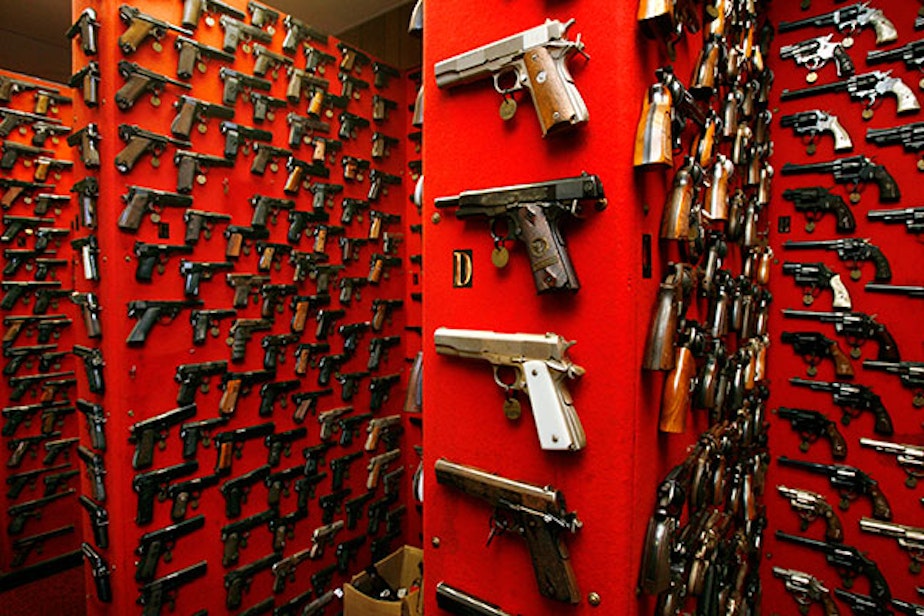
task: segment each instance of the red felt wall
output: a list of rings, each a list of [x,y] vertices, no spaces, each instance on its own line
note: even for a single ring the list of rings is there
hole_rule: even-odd
[[[106,394],[101,400],[107,410],[107,507],[111,521],[109,549],[101,552],[112,567],[113,599],[108,606],[90,594],[90,613],[130,613],[137,610],[138,590],[133,555],[142,534],[170,525],[170,501],[155,501],[153,522],[141,526],[135,523],[138,498],[131,488],[136,472],[128,462],[135,448],[128,440],[132,424],[177,408],[177,386],[173,378],[177,365],[231,359],[226,339],[232,320],[224,319],[203,346],[192,346],[188,309],[171,322],[158,322],[143,345],[129,347],[125,340],[137,321],[127,317],[127,303],[134,300],[174,300],[183,298],[183,278],[177,273],[181,257],[196,261],[225,261],[224,224],[197,243],[191,255],[171,256],[150,284],[135,281],[134,242],[183,244],[183,208],[165,208],[157,225],[146,215],[136,233],[120,230],[116,225],[129,185],[177,191],[173,145],[156,161],[146,154],[128,174],[118,173],[112,160],[124,146],[117,133],[118,124],[132,124],[169,136],[178,89],[168,85],[157,106],[146,93],[126,112],[115,107],[114,95],[124,82],[116,67],[123,58],[163,75],[176,77],[175,33],[167,33],[159,53],[148,39],[129,58],[118,49],[117,38],[126,30],[118,15],[119,2],[75,2],[72,10],[75,18],[90,5],[100,18],[99,57],[102,79],[98,109],[83,108],[77,122],[96,121],[102,130],[98,235],[101,253],[101,284],[95,286],[102,306],[103,335],[100,343],[106,362]],[[336,545],[365,533],[369,508],[365,507],[357,528],[342,531],[319,559],[302,562],[282,595],[271,592],[273,577],[267,569],[256,574],[238,609],[225,609],[224,575],[272,553],[271,534],[265,524],[252,530],[235,566],[222,567],[221,528],[230,523],[218,486],[205,489],[197,506],[186,515],[205,514],[205,527],[178,541],[171,562],[158,565],[157,578],[207,560],[207,576],[178,590],[176,613],[190,613],[206,608],[212,613],[237,612],[271,597],[277,607],[311,588],[311,575],[335,563]],[[372,132],[380,131],[399,140],[388,158],[372,161],[372,168],[403,178],[401,185],[391,186],[372,208],[403,216],[384,228],[390,235],[402,235],[408,186],[405,169],[405,96],[403,79],[394,77],[383,89],[373,85],[372,63],[353,72],[371,85],[348,103],[347,111],[371,120],[373,94],[380,94],[399,103],[384,123],[371,123],[326,160],[331,178],[310,178],[346,186],[327,206],[331,225],[339,224],[342,198],[366,199],[370,186],[368,171],[355,181],[344,180],[341,159],[344,154],[370,160]],[[253,152],[244,147],[232,168],[212,168],[192,189],[194,208],[231,214],[231,224],[249,225],[253,211],[248,201],[255,194],[294,199],[298,210],[311,210],[311,194],[304,187],[294,196],[282,192],[286,178],[285,157],[262,177],[249,173]],[[330,461],[358,451],[344,485],[352,490],[347,499],[366,493],[367,462],[385,449],[363,452],[367,422],[362,422],[351,445],[336,445],[325,455],[327,477],[318,484],[305,518],[298,521],[279,556],[287,556],[311,546],[313,530],[323,525],[317,499],[332,492]],[[336,279],[331,285],[331,308],[347,310],[328,335],[332,353],[339,353],[344,342],[336,326],[372,320],[372,300],[404,299],[405,280],[396,267],[377,284],[370,284],[347,306],[341,306]],[[298,427],[290,392],[284,405],[277,402],[271,417],[259,417],[260,384],[241,396],[229,423],[211,434],[273,421],[277,433]],[[370,377],[401,375],[376,417],[401,412],[407,372],[404,346],[399,343]],[[285,297],[269,332],[257,332],[248,343],[244,362],[229,362],[229,371],[262,370],[262,335],[289,333],[292,312]],[[371,337],[404,335],[404,309],[398,306],[379,332],[366,332],[360,340],[357,354],[341,366],[340,373],[365,371]],[[219,104],[222,98],[221,62],[211,61],[204,72],[194,70],[188,95]],[[319,399],[318,413],[349,404],[357,415],[368,412],[370,375],[365,377],[351,402],[341,401],[341,385],[332,378],[333,394]],[[233,293],[221,272],[202,282],[200,296],[205,308],[230,308]],[[275,111],[275,117],[256,127],[271,131],[273,146],[288,147],[287,113],[305,115],[307,104],[305,99]],[[274,472],[304,463],[301,449],[321,443],[316,415],[308,415],[303,422],[309,435],[295,441]],[[236,477],[266,464],[267,450],[260,439],[246,442],[227,479]],[[225,142],[216,119],[210,119],[205,133],[192,129],[193,150],[221,157]],[[296,393],[318,391],[316,368],[296,378],[291,345],[277,368],[275,381],[300,379]],[[183,463],[177,425],[168,429],[165,446],[156,448],[151,470]],[[220,377],[212,377],[207,392],[197,392],[195,420],[219,416]],[[372,255],[382,250],[381,238],[362,247],[356,260],[347,262],[339,277],[368,277]],[[346,572],[336,574],[327,588],[335,587],[371,561],[370,543],[384,540],[384,522],[375,535],[370,534]],[[390,512],[403,502],[416,461],[408,436],[401,439],[402,456],[388,467],[389,472],[408,464],[396,503],[387,507]],[[311,44],[336,58],[320,77],[330,82],[330,92],[339,95],[337,39]],[[183,4],[153,3],[138,8],[158,18],[178,25]],[[267,487],[257,484],[244,503],[241,518],[267,510]],[[216,462],[215,446],[199,446],[197,471],[181,479],[211,475]],[[222,47],[223,31],[218,25],[201,20],[194,38],[213,47]],[[345,226],[345,237],[365,238],[372,223],[367,210]],[[273,284],[293,282],[294,269],[284,256],[267,274]],[[233,263],[234,273],[256,273],[258,256],[252,247]],[[254,127],[246,91],[236,103],[234,123]],[[286,244],[286,211],[268,225],[271,241]],[[239,45],[231,69],[253,74],[254,58]],[[283,67],[268,94],[285,99],[287,78]],[[279,516],[295,512],[296,493],[289,489],[279,505]],[[281,14],[269,49],[279,54],[285,33]],[[237,318],[259,318],[261,306],[254,301],[237,311]],[[326,241],[331,264],[342,264],[337,236]],[[317,323],[312,312],[299,342],[314,342]],[[332,125],[326,138],[339,139],[337,114],[321,118]],[[293,150],[297,158],[311,160],[312,148],[303,144]],[[298,283],[298,294],[315,294],[314,281]],[[404,523],[390,543],[395,548],[406,542]],[[311,252],[311,236],[302,237],[294,249]],[[88,61],[75,44],[75,71]],[[404,262],[407,250],[401,241],[397,254]],[[304,67],[305,57],[299,50],[295,66]],[[384,497],[380,481],[373,500]],[[341,507],[334,520],[345,518]]]
[[[71,443],[54,462],[45,463],[45,442],[76,437],[79,432],[79,414],[63,412],[55,425],[42,424],[43,411],[33,409],[30,418],[15,426],[16,408],[40,404],[41,386],[29,387],[20,399],[14,400],[10,379],[82,370],[82,364],[69,353],[77,339],[74,332],[79,313],[66,297],[57,297],[48,308],[46,315],[65,315],[73,324],[59,327],[51,338],[40,343],[35,326],[24,327],[14,339],[11,335],[18,317],[33,317],[36,299],[31,292],[2,314],[4,321],[4,365],[13,361],[18,350],[35,345],[51,345],[44,353],[64,353],[44,370],[40,368],[38,355],[30,355],[14,373],[5,376],[0,384],[0,399],[5,412],[3,417],[4,435],[2,441],[5,454],[2,474],[4,490],[3,505],[0,509],[0,581],[7,589],[0,601],[12,606],[28,604],[39,586],[50,605],[66,605],[83,592],[82,576],[72,570],[46,578],[41,574],[43,564],[78,549],[82,538],[81,515],[76,499],[80,486],[79,476],[72,472],[80,468]],[[72,168],[51,170],[44,182],[52,187],[28,191],[3,210],[3,216],[35,216],[36,194],[69,195],[71,201],[58,201],[43,216],[55,221],[41,226],[66,230],[68,234],[55,236],[38,258],[64,259],[64,264],[51,267],[45,280],[59,282],[61,289],[73,289],[76,269],[71,257],[70,241],[79,229],[76,201],[68,191],[78,175]],[[8,109],[36,113],[37,94],[44,90],[70,97],[68,86],[2,70],[2,77],[29,84],[0,105]],[[9,510],[50,494],[43,479],[59,473],[71,474],[55,489],[58,494],[70,494],[39,507],[25,517],[22,530],[14,534],[8,533],[13,517]],[[22,154],[11,170],[0,171],[1,178],[35,182],[36,157]],[[43,147],[52,151],[41,155],[62,161],[77,160],[74,149],[67,144],[67,134],[57,134],[48,138]],[[69,126],[73,125],[73,107],[68,100],[61,99],[39,115],[47,117],[49,122]],[[13,255],[7,251],[36,249],[35,231],[27,230],[3,246],[5,266]],[[15,544],[44,533],[68,527],[72,530],[66,534],[49,538],[35,549],[24,551]],[[31,259],[14,273],[3,276],[4,282],[36,281],[36,264]],[[31,145],[34,131],[27,121],[5,137],[3,142]],[[35,566],[35,582],[28,586],[6,585],[20,570]],[[44,434],[49,436],[31,446],[17,465],[14,460],[19,440],[39,437]],[[39,471],[17,496],[9,493],[18,482],[16,475]],[[55,394],[54,401],[73,401],[76,389],[72,385]],[[74,378],[73,374],[56,378]],[[82,605],[73,613],[82,613]],[[20,563],[13,562],[26,555]]]
[[[850,204],[848,187],[836,186],[830,176],[785,176],[777,173],[774,180],[774,204],[770,239],[776,255],[772,285],[775,304],[770,325],[774,335],[769,375],[772,381],[771,408],[785,406],[814,409],[839,422],[842,413],[829,395],[788,384],[791,376],[836,382],[832,362],[823,360],[815,377],[806,375],[806,365],[778,337],[781,331],[818,331],[835,340],[849,353],[850,347],[829,325],[781,317],[781,308],[831,310],[831,294],[825,290],[810,307],[803,306],[802,291],[790,277],[781,274],[781,261],[821,261],[840,274],[853,300],[853,310],[873,315],[892,332],[904,361],[922,361],[924,346],[920,325],[924,307],[919,299],[865,292],[864,285],[873,280],[872,264],[862,263],[860,280],[851,280],[849,267],[832,252],[783,250],[784,240],[825,239],[838,238],[832,218],[826,215],[811,234],[805,231],[805,219],[780,197],[784,189],[816,185],[828,187]],[[815,155],[808,155],[804,143],[790,130],[775,126],[773,163],[778,173],[783,164],[831,160],[840,156],[862,154],[885,166],[900,186],[902,197],[898,204],[881,204],[874,185],[865,186],[860,202],[850,207],[857,222],[855,237],[867,238],[880,247],[892,266],[892,284],[922,285],[920,236],[907,233],[903,226],[867,221],[867,210],[920,206],[918,157],[899,146],[879,147],[865,140],[866,129],[892,127],[920,121],[920,112],[897,116],[894,97],[887,96],[875,105],[872,120],[862,120],[864,105],[841,92],[793,101],[779,101],[782,90],[806,87],[806,70],[778,57],[779,47],[829,33],[828,29],[808,28],[776,35],[772,60],[776,76],[773,93],[773,109],[776,117],[809,109],[821,109],[837,115],[855,145],[851,153],[835,154],[830,136],[820,137]],[[821,492],[835,508],[840,497],[824,478],[775,464],[779,456],[825,463],[835,463],[827,443],[819,442],[803,453],[799,448],[800,439],[787,422],[772,418],[771,449],[774,461],[768,474],[767,506],[770,523],[766,536],[765,609],[771,613],[791,613],[795,608],[792,598],[782,593],[782,581],[771,577],[770,566],[799,569],[811,573],[832,588],[842,587],[835,571],[820,555],[773,539],[776,530],[819,538],[824,536],[820,521],[800,534],[798,517],[775,491],[776,484]],[[855,382],[869,387],[880,396],[894,423],[894,436],[883,436],[873,432],[874,420],[867,412],[840,429],[848,443],[848,455],[841,463],[860,468],[876,480],[892,507],[893,522],[918,527],[922,526],[921,487],[909,489],[895,458],[859,445],[860,437],[922,446],[922,412],[912,406],[913,391],[901,386],[897,376],[862,368],[862,359],[877,359],[877,345],[871,341],[862,348],[861,358],[852,359]],[[918,604],[922,603],[914,588],[922,586],[921,575],[908,573],[909,556],[893,539],[860,532],[859,519],[872,513],[868,499],[860,498],[846,511],[836,509],[844,526],[844,543],[857,547],[879,566],[895,598]],[[921,101],[920,72],[897,62],[873,66],[866,63],[866,54],[873,49],[891,49],[922,38],[912,25],[918,9],[916,3],[876,3],[898,30],[897,42],[877,46],[873,29],[860,30],[852,36],[854,45],[846,50],[860,74],[875,70],[892,71],[892,76],[900,77]],[[810,10],[774,3],[769,14],[774,23],[832,11],[839,6],[830,2],[813,2]],[[818,84],[838,80],[833,64],[818,69]],[[780,233],[777,222],[781,216],[791,217],[791,233]],[[853,592],[870,594],[866,580],[858,580]],[[842,41],[846,36],[835,32],[833,40]],[[819,606],[809,613],[822,613]]]

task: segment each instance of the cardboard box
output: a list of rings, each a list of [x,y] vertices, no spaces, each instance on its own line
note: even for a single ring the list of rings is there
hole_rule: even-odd
[[[423,558],[423,550],[410,546],[404,546],[376,563],[376,568],[381,576],[392,588],[401,589],[415,588],[400,601],[387,601],[374,599],[356,589],[365,587],[363,583],[367,578],[365,571],[352,577],[351,582],[344,585],[344,616],[423,616],[423,598],[420,592],[420,587],[422,583],[421,566]]]

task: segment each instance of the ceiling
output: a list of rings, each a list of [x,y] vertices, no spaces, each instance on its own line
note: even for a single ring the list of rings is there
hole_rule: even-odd
[[[26,1],[0,0],[0,67],[61,81],[70,75],[70,47],[64,34],[71,24],[71,0],[30,0]],[[299,18],[315,28],[335,36],[373,19],[397,7],[413,2],[413,0],[264,0],[264,3]],[[136,5],[140,8],[152,0],[125,0],[129,4]],[[179,0],[153,0],[158,2],[179,2]]]

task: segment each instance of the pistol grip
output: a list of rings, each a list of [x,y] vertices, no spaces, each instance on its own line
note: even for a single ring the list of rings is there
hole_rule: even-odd
[[[516,208],[513,213],[517,239],[523,242],[528,250],[535,285],[538,293],[553,291],[567,291],[576,292],[580,287],[577,277],[565,248],[565,244],[558,226],[558,211],[533,204],[529,204]]]
[[[691,382],[696,373],[696,363],[691,350],[685,346],[676,348],[676,355],[675,366],[665,378],[662,396],[659,431],[669,433],[683,433],[685,429],[687,411],[690,407],[691,401]]]
[[[555,59],[546,47],[539,46],[527,51],[522,58],[526,71],[534,105],[539,118],[543,136],[587,121],[588,115],[586,107],[565,64],[565,55]]]

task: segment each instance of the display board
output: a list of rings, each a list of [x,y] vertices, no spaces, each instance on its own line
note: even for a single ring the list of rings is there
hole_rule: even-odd
[[[83,205],[81,237],[93,237],[92,250],[74,246],[81,267],[74,279],[77,340],[94,353],[96,370],[79,374],[75,395],[86,416],[80,424],[81,493],[89,504],[82,519],[89,613],[242,612],[293,613],[314,602],[315,610],[338,600],[333,591],[354,573],[406,543],[406,500],[417,459],[402,410],[410,364],[405,354],[406,166],[405,76],[376,59],[264,4],[239,2],[126,5],[114,2],[75,2],[73,8],[75,130],[90,136],[80,151],[79,172],[99,188]]]
[[[767,476],[768,526],[765,545],[764,610],[770,613],[789,613],[798,606],[783,590],[783,580],[774,578],[773,567],[798,570],[810,574],[833,593],[840,613],[851,613],[851,600],[843,592],[922,604],[924,599],[915,589],[924,586],[920,573],[909,572],[912,554],[900,547],[897,538],[877,535],[865,530],[883,523],[922,528],[922,491],[905,472],[895,453],[878,452],[869,442],[909,445],[919,458],[924,441],[921,411],[914,403],[922,383],[910,387],[875,361],[917,363],[919,374],[924,348],[920,325],[921,299],[873,292],[866,284],[922,285],[920,227],[916,235],[899,222],[885,224],[874,211],[899,211],[920,206],[916,186],[920,176],[918,154],[899,145],[879,145],[878,131],[920,122],[920,111],[903,108],[921,100],[920,71],[903,63],[899,49],[923,38],[915,26],[918,3],[870,3],[883,14],[853,33],[830,26],[789,29],[785,24],[849,7],[815,0],[806,10],[774,4],[769,13],[777,28],[772,59],[777,78],[774,87],[774,208],[770,237],[775,256],[771,328],[774,334],[770,377],[774,385],[770,401],[773,462]],[[885,583],[885,589],[860,575],[852,588],[845,585],[822,553],[776,537],[777,531],[820,541],[829,536],[824,517],[805,527],[777,486],[817,492],[832,509],[843,529],[841,543],[855,548],[876,565]],[[861,182],[856,191],[831,173],[789,174],[800,166],[859,156],[866,157],[893,177],[900,194],[895,200],[871,182]],[[890,514],[874,507],[870,498],[854,492],[855,500],[845,509],[840,490],[825,477],[779,461],[783,459],[851,467],[871,478],[890,506]],[[857,94],[834,92],[802,97],[796,91],[850,79],[850,68],[833,60],[848,57],[856,78],[878,70],[907,84],[893,91],[908,96],[901,112],[894,93],[878,97],[874,105]],[[803,299],[804,286],[783,272],[786,262],[820,262],[835,273],[851,301],[849,311],[837,307],[830,288],[822,288]],[[826,189],[834,201],[855,220],[855,229],[839,229],[838,214],[826,213],[810,226],[794,200],[801,188],[818,186]],[[815,411],[835,425],[844,439],[845,452],[822,436],[809,446],[795,430],[782,408]],[[836,118],[838,135],[828,132],[811,139],[784,125],[784,117],[818,109]],[[863,256],[854,269],[849,252],[838,252],[833,245],[787,247],[788,242],[835,240],[874,245],[887,261],[892,275]],[[789,58],[791,47],[818,37],[837,47],[833,58],[813,72]],[[810,354],[784,342],[783,337],[798,331],[822,335],[840,351],[818,353],[814,368],[801,357]],[[793,311],[859,313],[853,324],[872,318],[876,325],[857,339],[835,323]],[[842,384],[837,398],[831,391],[812,391],[812,383],[793,384],[792,379]],[[865,340],[882,325],[894,341],[894,355],[885,337]],[[880,402],[884,410],[877,414],[851,395]],[[890,35],[883,19],[894,25],[894,35]],[[808,613],[824,613],[820,603]],[[848,148],[840,128],[848,135],[852,148]]]
[[[76,181],[72,135],[72,104],[70,87],[4,71],[0,75],[0,112],[4,162],[0,164],[3,217],[3,332],[2,433],[6,460],[2,472],[5,492],[0,543],[0,585],[10,606],[29,604],[37,586],[48,586],[48,606],[67,606],[75,593],[82,593],[83,577],[79,570],[82,533],[80,509],[76,503],[80,490],[80,467],[75,454],[80,416],[75,409],[76,378],[83,364],[75,355],[77,307],[69,300],[76,272],[70,243],[80,233],[77,200],[71,190]]]

